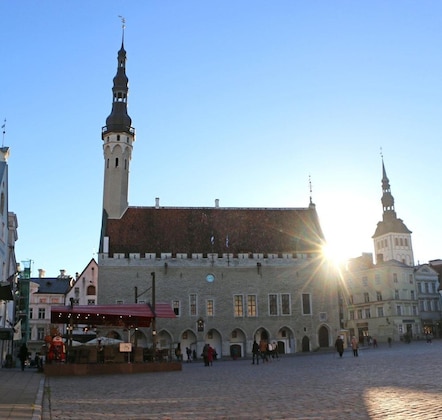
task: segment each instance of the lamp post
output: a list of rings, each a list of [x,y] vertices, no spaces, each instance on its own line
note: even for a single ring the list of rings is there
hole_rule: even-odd
[[[137,285],[134,289],[135,299],[135,303],[138,303],[138,298],[146,293],[151,290],[151,307],[153,314],[151,325],[152,331],[152,337],[153,347],[152,345],[153,353],[153,360],[155,360],[156,354],[156,325],[155,302],[156,297],[155,282],[155,272],[151,272],[152,283],[150,288],[145,290],[139,295]]]
[[[73,330],[73,314],[74,298],[70,297],[70,309],[71,309],[69,321],[68,332],[68,363],[73,362],[72,357],[72,350]]]
[[[439,303],[440,318],[438,332],[439,338],[442,338],[442,284],[440,284],[439,289],[438,291],[440,296]]]
[[[156,302],[155,277],[155,272],[151,272],[152,282],[152,306],[153,316],[154,314],[152,321],[152,332],[153,352],[153,358],[155,361],[156,353],[156,314],[155,310],[156,310],[155,304],[156,306]]]

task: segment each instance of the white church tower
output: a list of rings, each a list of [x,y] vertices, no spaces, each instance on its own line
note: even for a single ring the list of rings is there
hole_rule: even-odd
[[[112,110],[106,121],[106,125],[102,129],[103,148],[105,165],[104,174],[103,215],[105,219],[110,218],[110,219],[121,218],[128,206],[129,167],[132,154],[133,144],[135,140],[135,130],[131,125],[132,121],[127,112],[128,84],[128,79],[126,75],[126,52],[124,48],[124,20],[123,23],[123,35],[121,48],[118,52],[118,64],[117,73],[113,80],[113,95]]]
[[[411,237],[411,231],[407,228],[402,219],[397,218],[394,206],[394,199],[391,193],[389,180],[387,176],[383,159],[382,160],[382,172],[383,170],[382,186],[383,194],[381,199],[383,208],[383,220],[378,222],[376,230],[373,236],[376,259],[376,264],[384,261],[395,260],[399,261],[409,266],[414,266],[414,261]]]

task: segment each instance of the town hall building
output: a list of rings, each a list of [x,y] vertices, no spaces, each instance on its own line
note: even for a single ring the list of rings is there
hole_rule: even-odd
[[[128,199],[130,163],[134,152],[135,132],[127,110],[128,80],[126,73],[126,52],[123,41],[118,54],[117,73],[113,80],[112,110],[102,130],[104,165],[103,215],[98,260],[98,304],[111,304],[148,303],[155,309],[155,302],[168,302],[176,314],[176,319],[157,319],[151,328],[138,328],[135,321],[129,334],[133,343],[146,348],[151,347],[168,350],[191,348],[199,357],[205,344],[209,343],[220,357],[241,357],[250,356],[254,340],[275,343],[280,353],[306,352],[333,346],[339,330],[338,286],[335,273],[322,257],[321,249],[325,241],[315,206],[311,198],[308,206],[297,208],[224,208],[217,199],[212,207],[166,207],[161,205],[159,198],[152,199],[153,206],[129,207]],[[125,338],[128,334],[113,327],[112,333]]]

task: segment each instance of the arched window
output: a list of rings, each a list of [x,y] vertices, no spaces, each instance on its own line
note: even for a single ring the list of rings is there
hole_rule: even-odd
[[[96,295],[96,289],[94,285],[89,285],[87,288],[87,293],[88,297],[90,295]]]
[[[0,214],[2,215],[4,214],[5,204],[5,196],[4,192],[1,193],[0,204]]]

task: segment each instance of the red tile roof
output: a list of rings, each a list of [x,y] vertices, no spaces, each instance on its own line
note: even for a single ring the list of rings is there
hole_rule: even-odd
[[[323,239],[323,235],[314,205],[307,208],[213,208],[129,207],[121,219],[104,220],[104,236],[109,237],[109,254],[120,253],[157,253],[187,253],[190,257],[192,253],[262,253],[266,254],[301,253],[317,252]],[[226,241],[228,236],[228,248]]]

